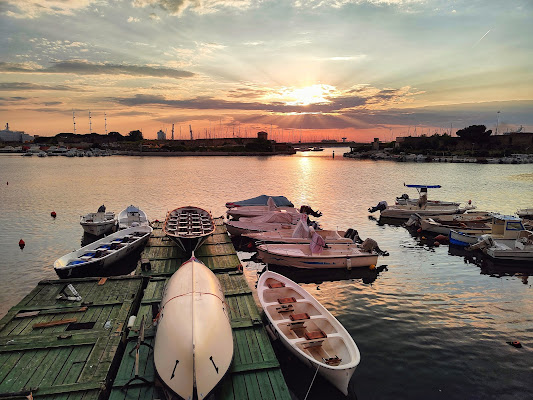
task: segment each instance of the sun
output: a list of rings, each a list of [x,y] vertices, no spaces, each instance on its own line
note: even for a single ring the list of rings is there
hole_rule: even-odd
[[[302,106],[320,103],[327,103],[329,102],[328,98],[335,89],[333,86],[320,84],[313,85],[301,88],[288,88],[284,90],[282,96],[287,105],[298,105]]]

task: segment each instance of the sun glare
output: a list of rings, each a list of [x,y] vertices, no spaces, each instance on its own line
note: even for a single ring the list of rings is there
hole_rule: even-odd
[[[282,92],[282,96],[287,105],[307,105],[321,103],[329,103],[328,97],[335,89],[333,86],[320,84],[315,84],[307,87],[291,89],[288,88]]]

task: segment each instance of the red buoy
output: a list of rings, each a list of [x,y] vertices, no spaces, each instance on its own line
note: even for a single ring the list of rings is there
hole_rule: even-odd
[[[421,233],[422,231],[421,227],[420,229],[419,227],[417,230],[417,233]]]
[[[437,241],[442,242],[447,242],[448,238],[448,237],[441,234],[440,234],[435,237],[436,242]]]
[[[52,211],[51,213],[51,217],[55,218],[57,215],[55,211]]]
[[[20,239],[19,244],[19,246],[22,250],[25,246],[25,243],[23,239]]]
[[[513,347],[520,348],[522,347],[522,344],[518,341],[512,341],[510,342],[506,342],[509,344],[513,346]]]
[[[435,240],[434,245],[435,247],[439,247],[440,246],[440,242],[436,241]]]

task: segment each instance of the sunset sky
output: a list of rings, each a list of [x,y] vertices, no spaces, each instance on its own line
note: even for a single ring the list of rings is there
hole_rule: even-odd
[[[76,133],[89,133],[89,110],[93,132],[105,133],[104,112],[107,119],[107,130],[124,134],[140,128],[145,138],[155,138],[159,128],[168,134],[175,123],[175,138],[187,136],[191,124],[195,137],[250,136],[263,129],[279,140],[336,139],[343,137],[366,142],[377,136],[384,141],[399,136],[453,132],[471,124],[484,124],[500,133],[524,126],[524,130],[533,131],[533,1],[529,0],[206,0],[0,0],[0,129],[9,123],[10,129],[47,136],[73,131],[73,110],[76,117]]]

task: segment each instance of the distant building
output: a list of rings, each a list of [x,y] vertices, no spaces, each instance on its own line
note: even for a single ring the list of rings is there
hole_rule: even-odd
[[[166,140],[166,133],[164,131],[160,130],[157,133],[157,140],[163,141],[161,140]]]
[[[4,130],[0,130],[0,140],[6,142],[18,142],[22,143],[29,142],[34,140],[34,137],[30,135],[26,134],[22,131],[12,131],[9,129],[9,125],[7,122]]]

